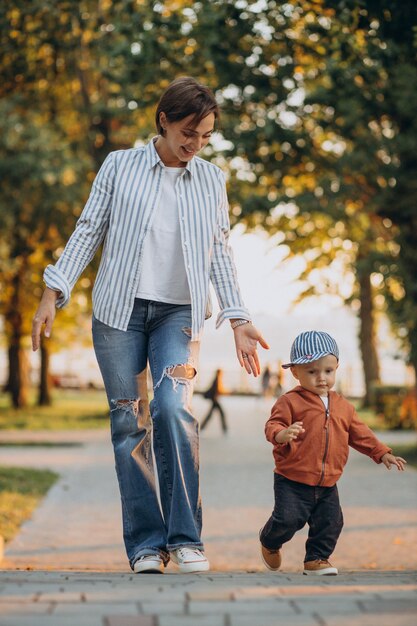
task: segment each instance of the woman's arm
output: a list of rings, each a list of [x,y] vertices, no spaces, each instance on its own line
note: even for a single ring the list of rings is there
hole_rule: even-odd
[[[89,198],[77,223],[76,227],[56,265],[48,265],[44,274],[46,288],[32,322],[32,347],[35,352],[39,347],[42,328],[45,324],[45,337],[50,336],[55,315],[55,308],[64,306],[69,300],[71,291],[81,273],[92,259],[107,230],[113,192],[114,174],[113,157],[110,153],[103,164],[93,184]]]
[[[60,292],[55,305],[60,309],[68,303],[72,289],[82,273],[94,256],[107,231],[113,194],[114,178],[115,171],[113,161],[113,154],[110,153],[101,167],[94,181],[89,198],[77,222],[76,227],[56,265],[48,265],[44,274],[44,281],[50,289]]]
[[[226,318],[232,321],[239,319],[250,321],[250,314],[244,305],[237,279],[237,274],[232,252],[229,242],[230,225],[229,218],[229,206],[227,197],[226,186],[223,174],[221,174],[221,188],[219,200],[218,219],[215,232],[211,270],[211,279],[219,302],[220,310],[216,325],[217,328]],[[248,373],[257,376],[261,373],[257,350],[258,341],[263,348],[268,349],[268,345],[260,333],[251,323],[238,325],[234,329],[234,335],[237,357],[240,364]]]

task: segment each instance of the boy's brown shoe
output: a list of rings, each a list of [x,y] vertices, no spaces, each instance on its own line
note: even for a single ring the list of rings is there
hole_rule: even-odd
[[[337,568],[332,566],[328,560],[322,559],[318,559],[312,561],[304,562],[304,568],[303,575],[337,575],[338,573]]]
[[[265,547],[261,543],[261,553],[262,559],[265,565],[268,569],[272,571],[276,571],[280,568],[282,559],[281,554],[281,549],[275,550],[271,550]]]

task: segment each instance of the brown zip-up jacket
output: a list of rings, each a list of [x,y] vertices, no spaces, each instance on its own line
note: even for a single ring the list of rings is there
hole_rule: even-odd
[[[295,481],[314,486],[333,486],[341,476],[349,455],[349,446],[370,457],[377,463],[381,463],[381,457],[392,450],[378,440],[371,430],[359,418],[353,406],[344,397],[333,391],[329,391],[329,406],[327,410],[319,396],[298,386],[279,397],[274,405],[265,427],[266,438],[274,445],[275,472]],[[296,421],[302,421],[305,432],[289,443],[279,444],[275,441],[275,436]]]

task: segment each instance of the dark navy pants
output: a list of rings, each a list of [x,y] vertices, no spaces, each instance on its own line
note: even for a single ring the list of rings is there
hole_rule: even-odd
[[[337,486],[328,487],[312,486],[290,480],[276,473],[274,479],[275,505],[272,515],[261,531],[260,538],[262,545],[269,549],[277,550],[292,538],[296,532],[308,524],[309,532],[306,547],[305,562],[320,559],[328,559],[334,550],[343,526],[343,516],[339,501]]]

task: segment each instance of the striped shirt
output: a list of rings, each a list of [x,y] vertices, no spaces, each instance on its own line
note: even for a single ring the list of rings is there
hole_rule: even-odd
[[[96,318],[107,325],[123,330],[127,329],[133,308],[142,266],[141,259],[145,239],[149,231],[160,196],[164,171],[152,139],[146,146],[110,153],[97,174],[88,200],[74,231],[57,263],[45,268],[44,281],[48,287],[61,292],[57,300],[57,307],[61,308],[68,303],[72,288],[104,240],[101,260],[93,290],[93,311]],[[205,319],[212,315],[209,286],[211,280],[221,309],[216,322],[216,328],[226,319],[234,318],[251,319],[243,303],[237,280],[235,265],[229,243],[229,226],[228,203],[224,176],[219,167],[195,156],[185,167],[176,187],[180,221],[181,242],[191,297],[192,313],[192,340],[200,340]]]

